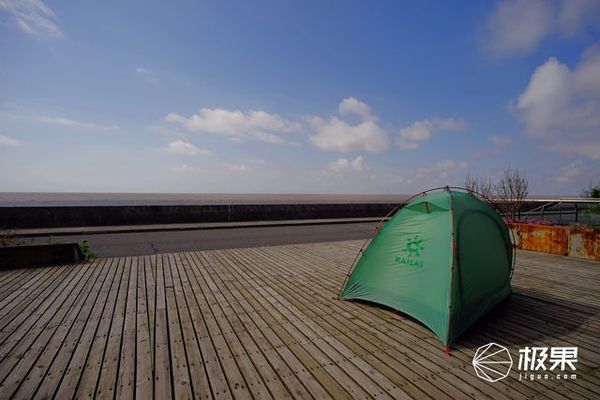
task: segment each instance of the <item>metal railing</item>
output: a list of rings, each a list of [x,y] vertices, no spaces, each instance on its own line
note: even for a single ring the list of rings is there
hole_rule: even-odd
[[[554,199],[550,198],[530,198],[523,200],[523,205],[519,213],[519,219],[530,220],[547,220],[559,224],[576,223],[595,224],[600,222],[600,199],[572,198],[558,198]]]

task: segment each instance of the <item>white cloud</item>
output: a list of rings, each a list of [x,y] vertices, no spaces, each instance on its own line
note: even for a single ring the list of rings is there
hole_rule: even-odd
[[[344,158],[340,158],[330,163],[327,167],[323,172],[326,173],[335,173],[358,172],[363,172],[368,169],[364,157],[359,156],[352,160]]]
[[[366,162],[365,158],[362,156],[357,156],[355,159],[339,158],[331,162],[321,170],[320,175],[317,180],[320,182],[333,182],[333,178],[337,184],[339,179],[360,179],[363,184],[365,179],[372,181],[376,179],[376,175],[372,173]]]
[[[139,76],[147,82],[154,85],[158,84],[159,82],[158,78],[148,69],[144,67],[137,67],[135,71],[138,76]]]
[[[11,138],[4,135],[0,135],[0,148],[3,147],[7,147],[16,146],[20,144],[20,143],[21,142],[16,139]]]
[[[600,92],[600,42],[584,51],[580,64],[577,67],[573,77],[576,90],[581,93],[585,93],[587,95],[598,95]]]
[[[237,110],[214,109],[202,108],[199,112],[187,118],[175,113],[171,113],[166,116],[166,121],[183,126],[190,132],[205,133],[213,134],[223,136],[237,141],[256,140],[274,144],[284,143],[284,139],[275,133],[297,131],[300,129],[298,124],[291,123],[277,115],[258,110],[252,110],[245,112]]]
[[[210,151],[206,149],[200,148],[191,143],[181,140],[177,140],[168,144],[165,150],[168,152],[175,154],[194,156],[195,155],[206,155],[210,154]]]
[[[406,140],[400,137],[398,137],[396,141],[396,145],[399,149],[406,150],[411,150],[416,149],[419,147],[419,143]]]
[[[583,174],[583,170],[581,161],[576,160],[571,163],[561,168],[556,175],[555,181],[560,184],[564,184],[568,183],[574,179],[577,178]]]
[[[561,31],[564,35],[571,36],[578,34],[585,30],[587,28],[598,28],[600,21],[600,2],[597,0],[563,0],[560,7],[559,12],[558,19]]]
[[[339,113],[343,115],[354,114],[361,120],[355,124],[348,123],[337,116],[333,116],[328,120],[313,116],[308,118],[308,122],[315,129],[316,134],[310,137],[310,142],[315,146],[321,149],[343,152],[362,151],[376,152],[384,150],[389,146],[389,141],[387,133],[377,124],[377,118],[371,111],[370,107],[366,104],[352,97],[343,99],[339,106]]]
[[[493,52],[499,55],[511,53],[524,53],[531,50],[547,35],[551,32],[554,16],[553,6],[546,0],[503,0],[498,3],[488,22],[488,44]]]
[[[511,143],[513,139],[507,136],[495,135],[491,135],[487,138],[496,146],[505,146]]]
[[[100,130],[106,130],[104,131],[120,129],[115,125],[104,125],[98,124],[79,121],[67,118],[59,117],[50,117],[46,116],[36,118],[39,122],[47,124],[65,126],[65,127],[81,129]]]
[[[189,166],[188,164],[182,164],[182,165],[175,167],[172,168],[172,172],[173,171],[177,173],[183,173],[185,174],[202,172],[200,171],[202,170],[196,167]]]
[[[324,150],[330,150],[342,152],[363,151],[376,152],[384,150],[389,146],[389,140],[385,131],[372,121],[364,121],[356,125],[351,125],[337,117],[332,117],[329,122],[317,117],[312,117],[309,122],[315,128],[317,133],[309,138],[311,143],[317,147]]]
[[[431,127],[428,120],[418,121],[407,127],[400,130],[399,136],[404,139],[411,141],[423,141],[428,140],[431,136]]]
[[[243,163],[222,163],[222,165],[226,170],[234,172],[244,172],[251,171],[251,168],[247,165]]]
[[[600,97],[600,43],[584,52],[579,65],[572,69],[552,57],[535,70],[526,89],[519,97],[516,107],[517,115],[524,125],[526,133],[543,141],[553,150],[568,154],[574,154],[594,159],[600,159]]]
[[[416,174],[416,178],[422,178],[426,176],[438,176],[442,178],[446,177],[451,169],[455,168],[456,164],[453,160],[443,160],[430,167],[422,167],[417,169]]]
[[[376,120],[377,118],[372,113],[370,106],[363,102],[358,100],[354,97],[350,97],[342,100],[338,107],[338,110],[341,115],[345,115],[352,114],[360,116],[366,120]]]
[[[558,34],[565,36],[572,36],[590,29],[597,29],[600,25],[600,2],[596,0],[564,0],[560,1],[534,0],[501,0],[497,5],[487,22],[487,31],[486,44],[491,53],[497,56],[528,53],[536,47],[549,35]]]
[[[355,158],[355,159],[351,161],[351,165],[354,170],[359,171],[364,171],[368,169],[365,160],[362,156],[359,156]]]
[[[250,164],[257,165],[266,165],[270,162],[264,159],[251,159],[246,161]]]
[[[444,178],[448,177],[449,173],[457,168],[464,169],[468,168],[469,164],[465,161],[457,162],[450,160],[442,160],[431,166],[418,168],[416,172],[416,178],[418,179],[426,177],[440,178]]]
[[[62,37],[63,33],[55,21],[55,13],[40,0],[0,0],[0,10],[3,10],[11,16],[19,29],[24,32],[31,35],[41,36],[45,35],[53,37]]]
[[[400,130],[399,135],[396,141],[396,145],[401,149],[414,149],[418,148],[419,144],[418,142],[429,140],[434,133],[446,131],[458,131],[466,129],[467,123],[463,118],[429,118],[421,121],[417,121],[412,124],[411,125]]]

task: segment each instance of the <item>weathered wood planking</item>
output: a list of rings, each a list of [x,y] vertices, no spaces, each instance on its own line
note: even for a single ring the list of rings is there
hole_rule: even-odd
[[[414,320],[381,307],[333,300],[361,241],[339,242],[165,254],[141,257],[106,258],[83,264],[0,271],[0,398],[133,398],[146,399],[275,398],[355,398],[516,399],[547,398],[587,399],[600,397],[600,262],[519,251],[512,299],[484,318],[460,339],[449,357],[435,336]],[[471,363],[476,348],[493,341],[508,346],[515,361],[522,346],[579,346],[577,380],[518,381],[518,372],[492,385],[475,376]]]

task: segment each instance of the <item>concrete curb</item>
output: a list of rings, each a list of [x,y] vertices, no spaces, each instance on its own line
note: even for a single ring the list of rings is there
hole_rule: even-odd
[[[163,231],[179,231],[200,230],[223,229],[255,228],[260,227],[302,226],[311,225],[345,224],[356,223],[375,223],[381,221],[381,218],[348,218],[344,219],[322,219],[300,220],[264,221],[234,222],[197,223],[195,224],[172,224],[150,225],[133,225],[89,227],[50,228],[38,229],[30,229],[10,230],[10,235],[18,238],[56,236],[90,235],[99,234],[136,233]]]
[[[20,268],[30,266],[67,264],[79,262],[83,260],[83,256],[77,243],[66,243],[63,244],[32,245],[0,248],[0,269]]]

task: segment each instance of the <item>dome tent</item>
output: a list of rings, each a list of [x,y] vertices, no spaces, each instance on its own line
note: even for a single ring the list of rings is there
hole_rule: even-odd
[[[499,212],[470,192],[463,189],[446,187],[425,192],[413,198],[384,224],[364,251],[343,285],[339,298],[344,300],[357,299],[385,305],[402,312],[418,320],[433,331],[448,349],[458,336],[499,303],[510,295],[514,253],[508,229]]]

